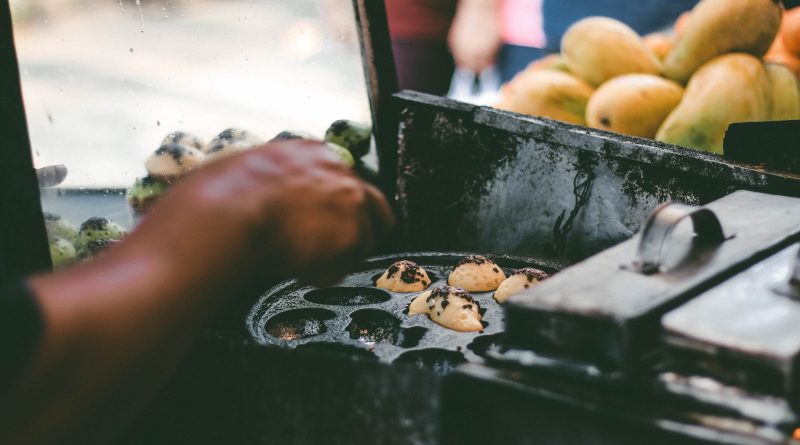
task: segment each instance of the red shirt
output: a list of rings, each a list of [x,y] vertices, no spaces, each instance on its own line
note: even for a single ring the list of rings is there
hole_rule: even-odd
[[[385,0],[386,8],[391,37],[395,39],[424,40],[446,41],[450,25],[456,10],[457,0]]]

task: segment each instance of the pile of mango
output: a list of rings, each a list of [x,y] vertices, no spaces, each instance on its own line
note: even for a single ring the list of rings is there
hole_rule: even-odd
[[[625,24],[611,18],[590,17],[577,22],[568,29],[561,42],[561,54],[552,55],[533,63],[502,87],[499,109],[538,116],[722,154],[724,133],[731,123],[759,121],[800,119],[800,7],[785,12],[780,3],[773,0],[703,0],[678,20],[672,34],[653,34],[643,38]]]

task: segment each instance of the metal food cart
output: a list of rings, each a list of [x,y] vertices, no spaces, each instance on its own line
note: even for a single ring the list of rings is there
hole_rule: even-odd
[[[421,352],[410,360],[378,357],[342,324],[340,333],[301,346],[271,342],[268,324],[284,313],[263,305],[288,295],[280,285],[262,296],[256,308],[237,308],[205,333],[126,443],[599,443],[790,443],[794,431],[795,351],[781,351],[781,384],[764,391],[759,384],[777,374],[751,372],[739,380],[723,378],[719,357],[737,356],[723,365],[737,366],[753,358],[751,349],[730,347],[731,355],[709,351],[717,318],[708,318],[712,330],[707,338],[687,340],[685,318],[708,316],[708,308],[680,315],[716,293],[737,293],[737,277],[766,261],[782,271],[800,237],[799,216],[800,176],[732,161],[723,157],[651,141],[463,103],[410,91],[398,92],[383,1],[354,0],[380,170],[379,185],[393,200],[399,219],[400,241],[381,257],[369,260],[360,272],[375,271],[392,259],[412,255],[442,268],[451,267],[462,252],[496,253],[504,268],[531,263],[555,272],[570,267],[548,285],[552,292],[573,285],[576,298],[544,308],[518,298],[499,317],[508,327],[471,338],[467,344],[445,341],[420,349],[396,336],[382,334],[370,341]],[[49,262],[38,187],[31,159],[7,2],[0,6],[2,74],[5,146],[0,173],[3,213],[0,234],[3,250],[20,261],[2,266],[5,279],[47,269]],[[659,204],[671,200],[713,211],[725,231],[734,226],[736,251],[709,273],[702,252],[688,251],[695,265],[677,275],[635,274],[619,266],[636,260],[642,226]],[[602,330],[594,315],[606,309],[602,301],[581,319],[581,299],[620,291],[595,282],[598,274],[634,274],[615,283],[647,291],[650,282],[666,279],[669,299],[627,319],[615,313],[608,317],[629,331]],[[779,227],[759,228],[743,209],[760,209],[762,218],[784,219]],[[699,235],[706,230],[696,207],[686,208],[669,225],[691,218]],[[331,312],[352,318],[357,307],[338,308],[301,327],[320,326]],[[649,340],[631,353],[614,341],[631,336]],[[592,354],[567,354],[590,343]],[[364,326],[382,325],[380,321],[365,315]],[[381,299],[365,303],[377,314]],[[606,361],[609,354],[626,359]]]

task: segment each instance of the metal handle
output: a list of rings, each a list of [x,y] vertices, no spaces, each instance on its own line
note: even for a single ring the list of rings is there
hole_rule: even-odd
[[[638,249],[638,257],[632,267],[644,274],[653,274],[659,271],[661,267],[661,252],[671,233],[680,222],[687,218],[691,219],[695,235],[709,242],[716,243],[723,242],[725,238],[720,222],[714,213],[710,209],[668,202],[655,209],[648,219],[644,227]]]
[[[779,294],[793,299],[800,300],[800,250],[798,250],[797,258],[796,258],[788,280],[784,283],[777,285],[774,289],[775,292]]]

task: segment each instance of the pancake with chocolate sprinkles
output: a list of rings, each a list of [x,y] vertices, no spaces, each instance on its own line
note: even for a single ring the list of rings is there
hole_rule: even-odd
[[[547,273],[538,269],[532,268],[524,268],[516,271],[501,283],[494,295],[494,297],[499,303],[503,303],[512,295],[519,293],[534,286],[543,280],[549,277]]]
[[[374,285],[379,288],[401,293],[418,292],[424,290],[431,284],[431,280],[424,268],[413,262],[404,260],[393,263],[379,278]]]
[[[448,277],[448,285],[460,287],[470,292],[483,292],[496,290],[502,281],[506,279],[505,274],[500,267],[487,257],[478,255],[470,255],[461,260]]]
[[[450,286],[444,286],[424,292],[416,297],[409,306],[409,315],[428,314],[432,321],[448,329],[461,332],[471,332],[483,330],[481,319],[479,303],[464,289]]]

